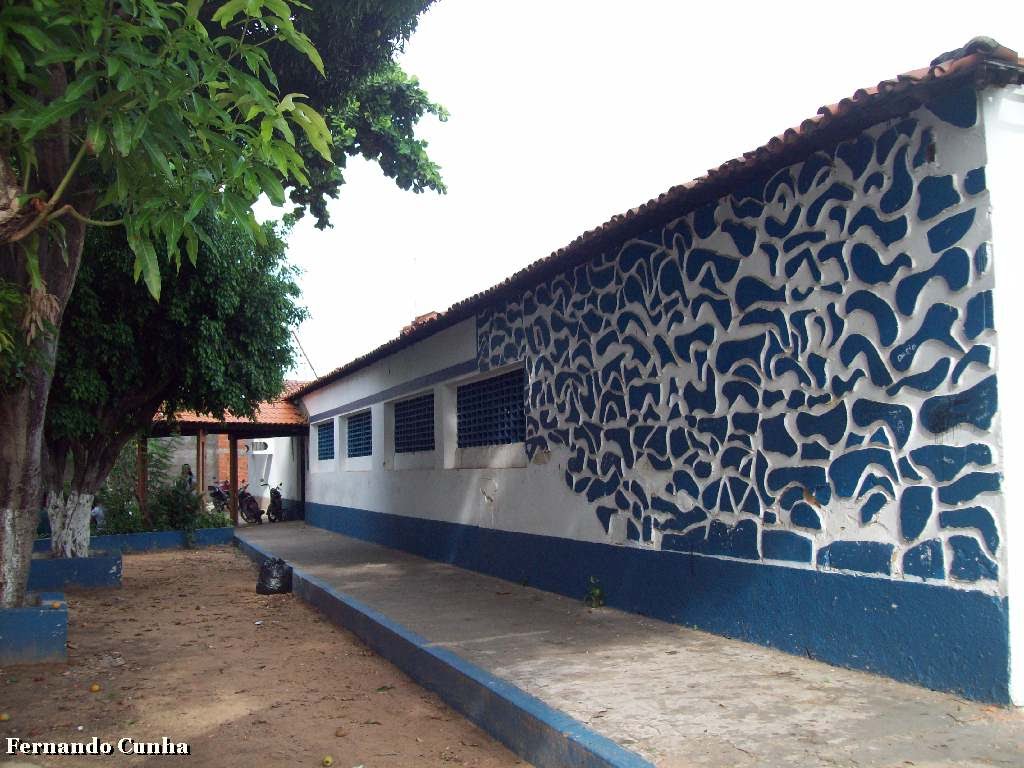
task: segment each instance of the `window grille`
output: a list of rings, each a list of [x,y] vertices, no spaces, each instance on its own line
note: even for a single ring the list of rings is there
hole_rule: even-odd
[[[519,369],[511,372],[458,387],[457,398],[457,420],[458,444],[459,448],[515,443],[525,440],[525,370]]]
[[[394,449],[396,453],[406,453],[433,450],[435,446],[434,435],[434,401],[433,392],[425,395],[394,403]]]
[[[332,420],[317,425],[317,450],[318,460],[322,461],[334,459],[335,455],[334,436],[334,422]]]
[[[347,417],[347,457],[352,458],[372,455],[372,429],[371,412],[367,410]]]

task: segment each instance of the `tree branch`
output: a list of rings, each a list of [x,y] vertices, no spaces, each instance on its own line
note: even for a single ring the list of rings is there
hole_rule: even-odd
[[[9,242],[18,242],[31,234],[44,224],[66,190],[86,153],[86,144],[83,142],[69,167],[54,193],[35,219],[25,227],[11,236]]]
[[[125,222],[123,218],[112,220],[99,220],[90,218],[81,214],[70,204],[66,204],[54,212],[50,217],[51,220],[58,218],[66,214],[70,214],[74,218],[87,225],[106,227],[112,227],[121,225]]]

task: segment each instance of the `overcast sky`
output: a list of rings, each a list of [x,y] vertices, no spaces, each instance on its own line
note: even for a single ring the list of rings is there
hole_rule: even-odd
[[[299,338],[319,376],[394,337],[414,316],[447,307],[496,283],[610,218],[757,146],[857,89],[926,64],[935,56],[985,34],[1018,51],[1024,46],[1024,13],[1019,2],[785,2],[610,2],[441,0],[423,18],[401,62],[452,115],[445,124],[432,119],[419,127],[450,189],[447,195],[403,193],[373,165],[353,160],[339,199],[330,205],[334,229],[319,231],[305,218],[289,238],[289,259],[304,270],[301,288],[313,317],[300,328]],[[313,378],[303,360],[293,377]]]

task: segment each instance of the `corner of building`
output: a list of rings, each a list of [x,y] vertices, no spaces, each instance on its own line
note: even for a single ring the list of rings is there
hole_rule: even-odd
[[[1015,294],[1024,283],[1024,182],[1022,178],[1021,147],[1024,140],[1024,86],[1008,86],[988,89],[981,94],[987,156],[985,175],[990,197],[993,265],[998,281],[994,304],[995,326],[1004,341],[998,355],[1001,425],[998,439],[1002,455],[1005,509],[1006,591],[1009,606],[1010,700],[1018,706],[1024,706],[1024,549],[1024,518],[1013,509],[1024,499],[1024,481],[1016,470],[1024,470],[1024,399],[1017,394],[1024,389],[1024,358],[1015,347],[1015,333],[1024,327],[1024,304]]]

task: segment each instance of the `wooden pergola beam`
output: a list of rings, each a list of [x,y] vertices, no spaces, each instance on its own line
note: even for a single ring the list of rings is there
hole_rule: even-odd
[[[232,524],[238,526],[238,512],[239,508],[238,491],[238,439],[235,435],[229,434],[229,483],[230,489],[229,504],[229,508]]]
[[[177,422],[172,425],[164,421],[155,421],[150,429],[150,437],[185,436],[195,436],[202,430],[206,435],[223,434],[234,435],[240,439],[257,439],[306,435],[309,428],[307,424],[290,424],[282,425],[241,422],[220,423],[212,422],[199,424],[186,422]]]
[[[205,504],[205,496],[207,488],[206,475],[206,434],[205,430],[198,430],[196,437],[196,452],[195,475],[197,490],[200,500]]]
[[[139,504],[139,508],[141,516],[144,521],[149,522],[148,499],[148,438],[144,435],[137,440],[137,482],[136,493]]]

